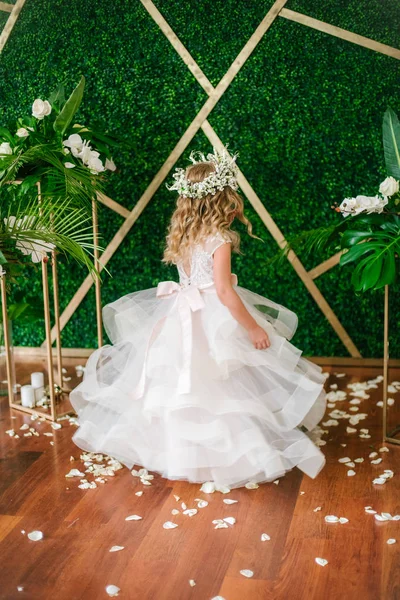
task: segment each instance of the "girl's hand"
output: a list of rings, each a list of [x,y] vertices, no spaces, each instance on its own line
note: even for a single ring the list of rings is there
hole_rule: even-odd
[[[268,335],[262,327],[257,325],[257,326],[249,330],[248,333],[250,339],[253,345],[256,349],[265,349],[271,346],[270,341]]]

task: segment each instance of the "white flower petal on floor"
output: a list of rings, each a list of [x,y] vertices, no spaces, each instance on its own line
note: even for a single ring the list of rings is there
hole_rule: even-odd
[[[174,495],[175,500],[178,501],[180,500],[180,497],[176,495]]]
[[[168,522],[164,522],[163,527],[165,529],[172,529],[178,527],[178,524],[174,523],[170,521],[166,521]]]
[[[391,545],[396,543],[396,539],[393,538],[389,538],[386,543],[390,545]]]
[[[328,515],[326,516],[325,517],[325,522],[330,523],[334,523],[339,522],[339,517],[338,517],[334,515]]]
[[[223,528],[227,528],[229,527],[228,524],[221,519],[217,519],[212,521],[212,523],[216,525],[215,526],[214,529]]]
[[[42,539],[43,539],[43,534],[42,532],[38,530],[35,530],[27,534],[27,536],[30,540],[34,541],[38,541]]]
[[[391,515],[390,517],[386,516],[382,513],[383,514],[375,514],[374,517],[377,521],[383,522],[384,521],[392,520]]]
[[[320,565],[323,566],[324,566],[329,563],[328,562],[327,560],[323,558],[317,557],[316,559],[315,557],[315,562]]]
[[[223,502],[226,504],[233,504],[238,502],[238,500],[230,499],[223,499]]]
[[[228,493],[232,490],[227,486],[220,486],[216,485],[215,490],[220,492],[224,494]]]
[[[198,508],[205,508],[209,504],[206,500],[200,499],[196,499],[194,500],[198,500]]]
[[[134,514],[135,515],[131,515],[125,518],[125,521],[135,521],[142,520],[142,517],[138,515]]]
[[[253,576],[254,574],[254,572],[248,569],[242,569],[244,570],[240,570],[240,574],[242,574],[244,576],[249,578]]]
[[[364,462],[364,458],[358,458],[353,460],[355,461],[353,462],[360,463]]]
[[[267,541],[271,539],[269,535],[265,533],[262,533],[261,536],[261,541]]]
[[[389,452],[389,449],[385,446],[384,446],[380,448],[379,451],[380,452]]]
[[[186,503],[182,502],[181,505],[182,510],[186,510],[187,508],[187,507]]]
[[[346,523],[350,521],[348,519],[344,517],[340,517],[339,520],[341,524],[345,524]]]
[[[354,470],[351,469],[347,471],[347,475],[349,476],[353,476],[357,474],[356,473]]]
[[[194,508],[192,509],[187,509],[183,511],[183,514],[187,515],[191,517],[197,514],[198,510]]]
[[[192,587],[194,587],[196,584],[195,580],[191,579],[189,581],[189,585]]]
[[[229,524],[232,525],[234,525],[236,523],[236,519],[233,517],[225,517],[227,518],[223,518],[223,522],[224,521]]]
[[[120,588],[118,586],[111,584],[109,585],[107,585],[105,589],[107,594],[111,597],[114,597],[119,595]]]
[[[143,492],[144,491],[139,491],[135,493],[135,495],[140,496],[142,496]]]
[[[353,433],[357,432],[357,429],[353,428],[352,428],[348,426],[346,429],[346,432],[349,433]]]
[[[344,464],[348,467],[355,467],[355,462],[354,462],[351,461]]]
[[[253,482],[249,482],[245,484],[245,487],[248,489],[256,489],[260,486],[257,483]]]
[[[180,511],[176,509],[172,509],[171,512],[172,515],[177,516],[175,515],[180,514]]]
[[[314,510],[313,508],[313,512],[317,512],[321,510],[322,508],[323,507],[320,506],[316,507]]]
[[[200,491],[202,491],[205,493],[214,493],[216,488],[214,482],[206,482],[204,483],[203,483],[200,489]]]
[[[376,452],[372,452],[369,454],[369,458],[374,458],[378,456],[378,453]]]
[[[110,548],[109,552],[116,552],[120,551],[124,549],[124,547],[122,546],[115,545]]]
[[[373,464],[380,464],[378,463],[382,462],[382,458],[378,458],[370,461],[372,465]]]
[[[84,477],[84,473],[81,472],[77,469],[71,469],[68,474],[65,475],[66,478],[79,477]]]

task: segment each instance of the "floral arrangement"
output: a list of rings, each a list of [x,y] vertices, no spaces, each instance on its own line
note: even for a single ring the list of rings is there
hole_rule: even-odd
[[[331,208],[345,217],[342,222],[309,231],[305,231],[290,240],[279,254],[279,259],[292,248],[305,250],[308,254],[312,252],[317,253],[331,242],[340,243],[338,249],[343,250],[339,262],[340,266],[353,264],[351,282],[356,293],[368,290],[376,290],[394,282],[397,276],[400,251],[400,213],[399,209],[400,199],[399,187],[400,175],[400,123],[393,110],[389,107],[383,117],[383,143],[386,169],[388,175],[379,187],[379,192],[374,196],[359,195],[353,198],[345,198],[338,207],[337,202]]]
[[[5,127],[0,127],[0,267],[11,273],[15,264],[21,264],[21,254],[30,255],[33,262],[38,262],[50,251],[55,249],[87,266],[90,272],[98,275],[91,258],[94,250],[92,232],[92,201],[97,199],[97,193],[104,189],[104,172],[117,170],[111,155],[111,148],[121,142],[115,135],[106,134],[73,122],[76,113],[82,101],[85,83],[84,76],[67,100],[63,83],[45,100],[38,98],[32,103],[32,114],[22,117]]]
[[[186,177],[184,168],[176,168],[173,177],[176,181],[170,186],[166,186],[169,191],[177,191],[180,196],[195,199],[200,199],[210,194],[215,195],[218,191],[222,191],[224,187],[229,186],[234,190],[238,190],[237,173],[238,169],[235,163],[238,154],[235,154],[231,159],[225,147],[220,153],[213,147],[213,152],[205,156],[202,152],[192,151],[189,158],[194,165],[200,162],[209,162],[214,165],[215,171],[199,182],[191,182]],[[195,160],[197,155],[200,160]]]

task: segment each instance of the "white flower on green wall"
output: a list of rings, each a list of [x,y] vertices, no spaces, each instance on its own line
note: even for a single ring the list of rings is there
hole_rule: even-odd
[[[52,108],[50,104],[47,100],[44,101],[40,99],[36,99],[33,104],[32,107],[32,115],[36,118],[40,120],[41,120],[46,116],[50,115],[52,110]]]

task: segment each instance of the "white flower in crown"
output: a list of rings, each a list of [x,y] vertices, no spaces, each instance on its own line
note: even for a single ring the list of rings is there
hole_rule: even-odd
[[[176,168],[173,177],[176,181],[170,186],[166,185],[167,189],[171,191],[177,191],[180,196],[196,199],[200,199],[210,194],[214,195],[228,186],[234,190],[238,190],[237,174],[238,168],[235,162],[238,154],[233,155],[231,159],[225,147],[220,153],[216,148],[213,148],[213,153],[209,153],[206,157],[202,152],[196,151],[192,151],[189,158],[193,164],[204,162],[210,162],[214,165],[215,171],[199,182],[192,182],[187,179],[185,175],[185,169],[181,168]]]

